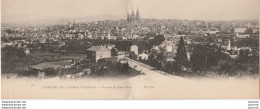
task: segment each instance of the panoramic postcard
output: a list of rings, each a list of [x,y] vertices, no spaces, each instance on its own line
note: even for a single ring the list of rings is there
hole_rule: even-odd
[[[1,0],[1,99],[8,99],[255,99],[259,98],[259,0]]]

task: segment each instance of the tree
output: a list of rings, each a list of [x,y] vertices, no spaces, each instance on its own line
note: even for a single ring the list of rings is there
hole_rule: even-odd
[[[250,51],[247,49],[243,50],[240,50],[238,57],[238,62],[241,63],[246,63],[248,60],[248,55]]]
[[[148,42],[152,45],[160,45],[165,39],[163,35],[158,35],[154,37],[155,38],[151,40]]]
[[[118,63],[118,70],[122,72],[123,73],[127,73],[130,67],[129,66],[128,62],[126,63]]]
[[[166,69],[166,63],[167,65],[166,56],[166,52],[162,52],[158,54],[157,55],[156,60],[158,64],[159,68],[159,70],[161,70],[165,71]]]
[[[57,72],[54,68],[50,67],[45,69],[44,70],[47,76],[56,76],[57,74]]]
[[[156,54],[152,53],[148,56],[148,61],[147,59],[148,65],[149,65],[154,67],[155,65],[154,59],[156,58]]]
[[[115,47],[111,49],[111,55],[114,56],[118,56],[118,51]]]
[[[186,47],[185,46],[183,37],[180,37],[180,38],[177,50],[176,57],[175,56],[176,60],[175,58],[176,62],[176,65],[177,63],[176,68],[177,72],[180,72],[181,71],[181,67],[184,66],[188,65],[188,61],[186,51]]]
[[[173,70],[174,62],[172,61],[168,61],[166,65],[166,67],[167,73],[172,74],[174,69]]]
[[[192,70],[196,72],[198,71],[202,72],[203,71],[207,69],[205,68],[208,68],[211,63],[210,61],[212,61],[213,63],[214,57],[211,57],[215,55],[208,55],[211,54],[218,54],[214,52],[212,53],[209,52],[214,50],[212,50],[207,46],[209,45],[194,45],[193,50],[193,54],[191,56],[190,61]]]
[[[137,59],[137,55],[134,55],[136,54],[132,51],[128,53],[130,54],[129,55],[130,59],[136,60]]]

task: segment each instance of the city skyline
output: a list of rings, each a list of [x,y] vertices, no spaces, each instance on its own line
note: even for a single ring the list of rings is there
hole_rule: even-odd
[[[1,23],[23,23],[54,23],[62,19],[66,21],[71,19],[75,17],[77,21],[105,20],[113,20],[126,19],[127,16],[126,13],[133,8],[134,10],[138,6],[140,13],[141,18],[146,19],[177,19],[200,20],[245,20],[258,19],[259,9],[258,11],[259,0],[227,0],[229,1],[221,0],[216,1],[210,0],[163,0],[165,1],[151,0],[110,0],[108,4],[107,1],[101,0],[75,0],[59,0],[51,1],[47,0],[43,1],[35,0],[2,0],[2,12]]]
[[[259,98],[259,21],[252,18],[258,17],[257,0],[230,0],[226,1],[222,0],[160,0],[105,0],[40,0],[5,0],[2,9],[2,17],[5,22],[9,21],[14,24],[1,24],[1,60],[2,98],[9,99],[123,99],[199,99],[203,98],[216,99],[253,98]]]

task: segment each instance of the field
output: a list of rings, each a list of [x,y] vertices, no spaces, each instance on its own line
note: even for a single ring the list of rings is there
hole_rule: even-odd
[[[40,52],[33,52],[31,53],[25,57],[21,58],[12,58],[14,59],[7,61],[9,62],[3,62],[2,60],[2,73],[18,73],[22,71],[24,69],[32,65],[34,65],[45,62],[53,62],[57,61],[73,59],[76,60],[86,57],[85,53],[58,53]]]

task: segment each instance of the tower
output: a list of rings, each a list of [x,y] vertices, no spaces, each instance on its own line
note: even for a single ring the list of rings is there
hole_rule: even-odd
[[[139,4],[135,4],[138,3],[134,0],[126,0],[128,1],[127,12],[127,22],[135,22],[139,20],[140,20],[140,13],[138,5]]]
[[[75,18],[74,16],[73,25],[74,27],[75,25]]]
[[[165,41],[165,46],[166,52],[172,52],[173,48],[172,49],[172,45],[170,41]]]
[[[127,14],[127,22],[130,22],[130,16],[128,11]]]
[[[136,17],[137,22],[139,19],[140,21],[139,9],[137,5]]]
[[[72,24],[71,26],[70,24],[71,29],[75,29],[75,16]]]
[[[133,20],[131,21],[135,20],[135,17],[134,8],[132,8],[131,20]]]
[[[130,22],[134,22],[140,20],[140,14],[138,6],[137,5],[136,13],[134,10],[134,6],[128,6],[132,9],[128,10],[127,15],[127,21]]]
[[[229,39],[228,43],[227,50],[231,50],[231,43]]]

